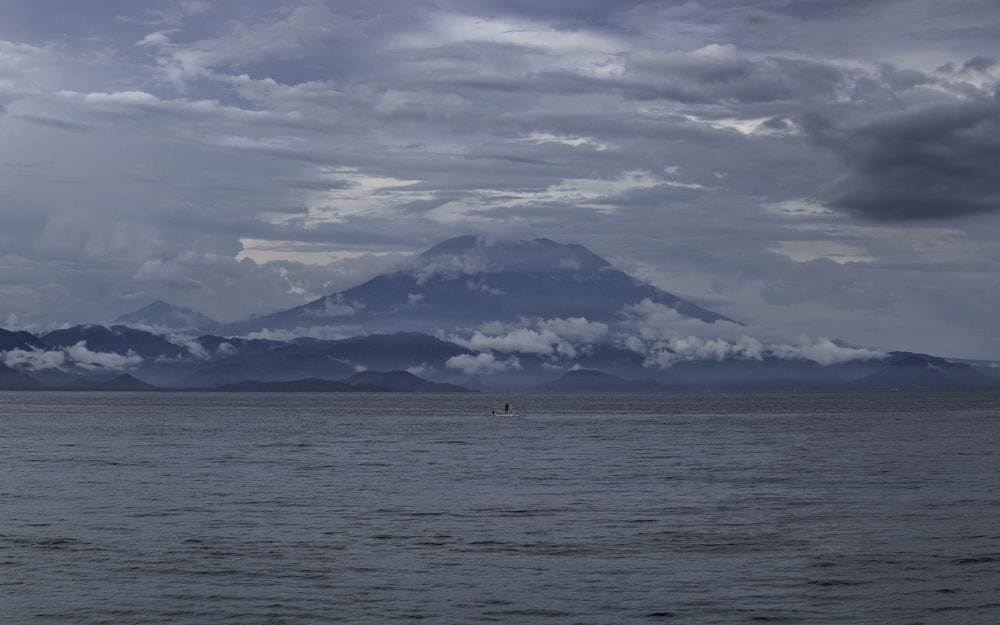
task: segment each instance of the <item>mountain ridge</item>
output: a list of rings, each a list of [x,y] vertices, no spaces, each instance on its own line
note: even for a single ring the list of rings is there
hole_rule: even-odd
[[[604,342],[582,345],[560,357],[518,350],[474,349],[430,335],[406,332],[331,340],[311,339],[280,341],[206,335],[179,345],[147,331],[89,325],[62,330],[55,347],[0,350],[0,389],[13,390],[222,390],[336,390],[334,382],[354,385],[351,390],[418,392],[491,391],[556,392],[677,392],[893,391],[1000,390],[1000,363],[984,362],[976,366],[927,355],[902,352],[826,365],[802,358],[785,359],[777,357],[686,360],[665,368],[652,366],[638,353]],[[174,355],[164,355],[166,345]]]
[[[444,240],[416,257],[407,267],[266,318],[253,319],[258,331],[175,332],[164,327],[83,324],[38,334],[0,330],[0,363],[3,388],[142,388],[140,382],[171,389],[250,388],[255,384],[279,390],[334,389],[332,381],[352,379],[359,384],[379,384],[401,390],[423,385],[408,376],[415,374],[427,382],[488,391],[602,389],[611,392],[729,392],[924,389],[986,390],[1000,387],[1000,362],[952,363],[934,356],[869,349],[838,340],[802,337],[797,341],[764,343],[752,336],[752,329],[625,274],[583,246],[544,239],[499,242],[471,235]],[[184,311],[164,302],[155,302],[150,313]]]

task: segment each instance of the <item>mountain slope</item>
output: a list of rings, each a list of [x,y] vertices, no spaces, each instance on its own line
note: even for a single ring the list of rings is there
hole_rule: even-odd
[[[21,350],[28,351],[44,349],[46,346],[43,342],[33,335],[25,331],[11,331],[0,328],[0,352],[12,350]]]
[[[179,307],[158,300],[136,311],[122,315],[115,319],[113,324],[123,324],[134,328],[153,329],[160,331],[195,331],[204,332],[219,326],[218,322],[189,308]]]
[[[228,334],[240,334],[267,329],[295,330],[323,326],[344,328],[355,334],[403,330],[430,332],[474,327],[486,322],[515,323],[524,318],[582,318],[611,325],[621,322],[623,309],[646,300],[675,309],[680,315],[709,323],[732,320],[635,279],[612,267],[609,262],[579,245],[564,245],[545,239],[492,244],[471,235],[447,240],[422,253],[410,267],[393,273],[380,275],[360,285],[288,310],[223,327]]]
[[[162,336],[145,330],[136,329],[122,325],[108,327],[88,324],[47,332],[39,337],[46,346],[57,348],[68,348],[81,344],[93,352],[112,353],[120,355],[134,354],[143,358],[151,360],[159,358],[181,358],[188,355],[188,351]]]

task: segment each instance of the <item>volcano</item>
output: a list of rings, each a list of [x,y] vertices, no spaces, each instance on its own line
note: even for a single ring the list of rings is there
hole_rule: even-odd
[[[624,320],[624,310],[646,300],[669,307],[681,316],[709,323],[732,320],[630,276],[581,245],[557,243],[547,238],[494,243],[470,234],[444,241],[423,253],[407,268],[377,276],[362,284],[291,309],[224,326],[223,331],[232,336],[266,330],[283,330],[304,333],[319,326],[351,334],[404,331],[449,332],[472,328],[488,322],[517,323],[527,319],[580,318],[613,326]]]

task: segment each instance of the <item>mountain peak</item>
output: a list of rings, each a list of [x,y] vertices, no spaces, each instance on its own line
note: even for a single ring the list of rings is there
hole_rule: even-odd
[[[459,271],[470,274],[493,273],[525,269],[551,271],[595,271],[611,266],[608,261],[595,254],[585,247],[577,244],[561,244],[547,238],[540,238],[532,240],[492,240],[476,235],[465,235],[443,241],[421,254],[410,270],[422,275],[438,269],[449,274]]]
[[[612,267],[608,261],[579,244],[561,244],[549,239],[502,241],[474,235],[467,235],[445,240],[419,255],[409,267],[373,278],[367,282],[286,311],[230,325],[223,330],[235,334],[271,329],[294,330],[322,327],[352,333],[377,333],[404,330],[433,333],[464,332],[488,323],[523,324],[525,320],[576,319],[611,326],[627,322],[631,310],[643,303],[671,308],[680,316],[709,323],[731,320],[636,279]]]
[[[157,300],[133,312],[121,315],[112,322],[116,324],[123,324],[139,328],[146,328],[170,331],[205,331],[215,327],[219,324],[212,319],[187,307],[180,307],[172,305],[162,300]]]
[[[441,242],[431,247],[420,255],[421,258],[427,258],[435,256],[462,254],[467,252],[481,245],[483,240],[480,236],[470,234],[452,238]]]

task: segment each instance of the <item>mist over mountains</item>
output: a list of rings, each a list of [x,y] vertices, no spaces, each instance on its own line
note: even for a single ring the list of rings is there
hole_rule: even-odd
[[[1000,370],[995,363],[961,363],[908,352],[885,353],[824,338],[779,342],[758,340],[745,325],[633,278],[580,245],[563,245],[547,239],[494,243],[471,235],[444,241],[418,256],[410,266],[288,310],[223,325],[194,311],[158,302],[119,317],[110,326],[84,325],[37,334],[0,329],[0,388],[134,390],[154,388],[223,390],[456,392],[461,390],[565,392],[664,392],[830,390],[947,390],[1000,389]]]
[[[222,326],[221,333],[241,335],[266,331],[289,331],[296,335],[308,334],[318,328],[354,333],[391,332],[401,330],[435,333],[459,331],[488,323],[517,324],[530,319],[582,319],[590,323],[614,325],[623,321],[623,306],[644,302],[672,309],[679,315],[707,323],[732,320],[630,277],[581,245],[561,245],[548,239],[499,243],[490,243],[471,235],[446,240],[421,254],[410,267],[393,273],[380,275],[360,285],[278,313]]]
[[[123,325],[155,332],[207,332],[212,331],[220,327],[220,323],[189,308],[174,306],[160,299],[138,310],[121,315],[112,322],[113,325]]]

